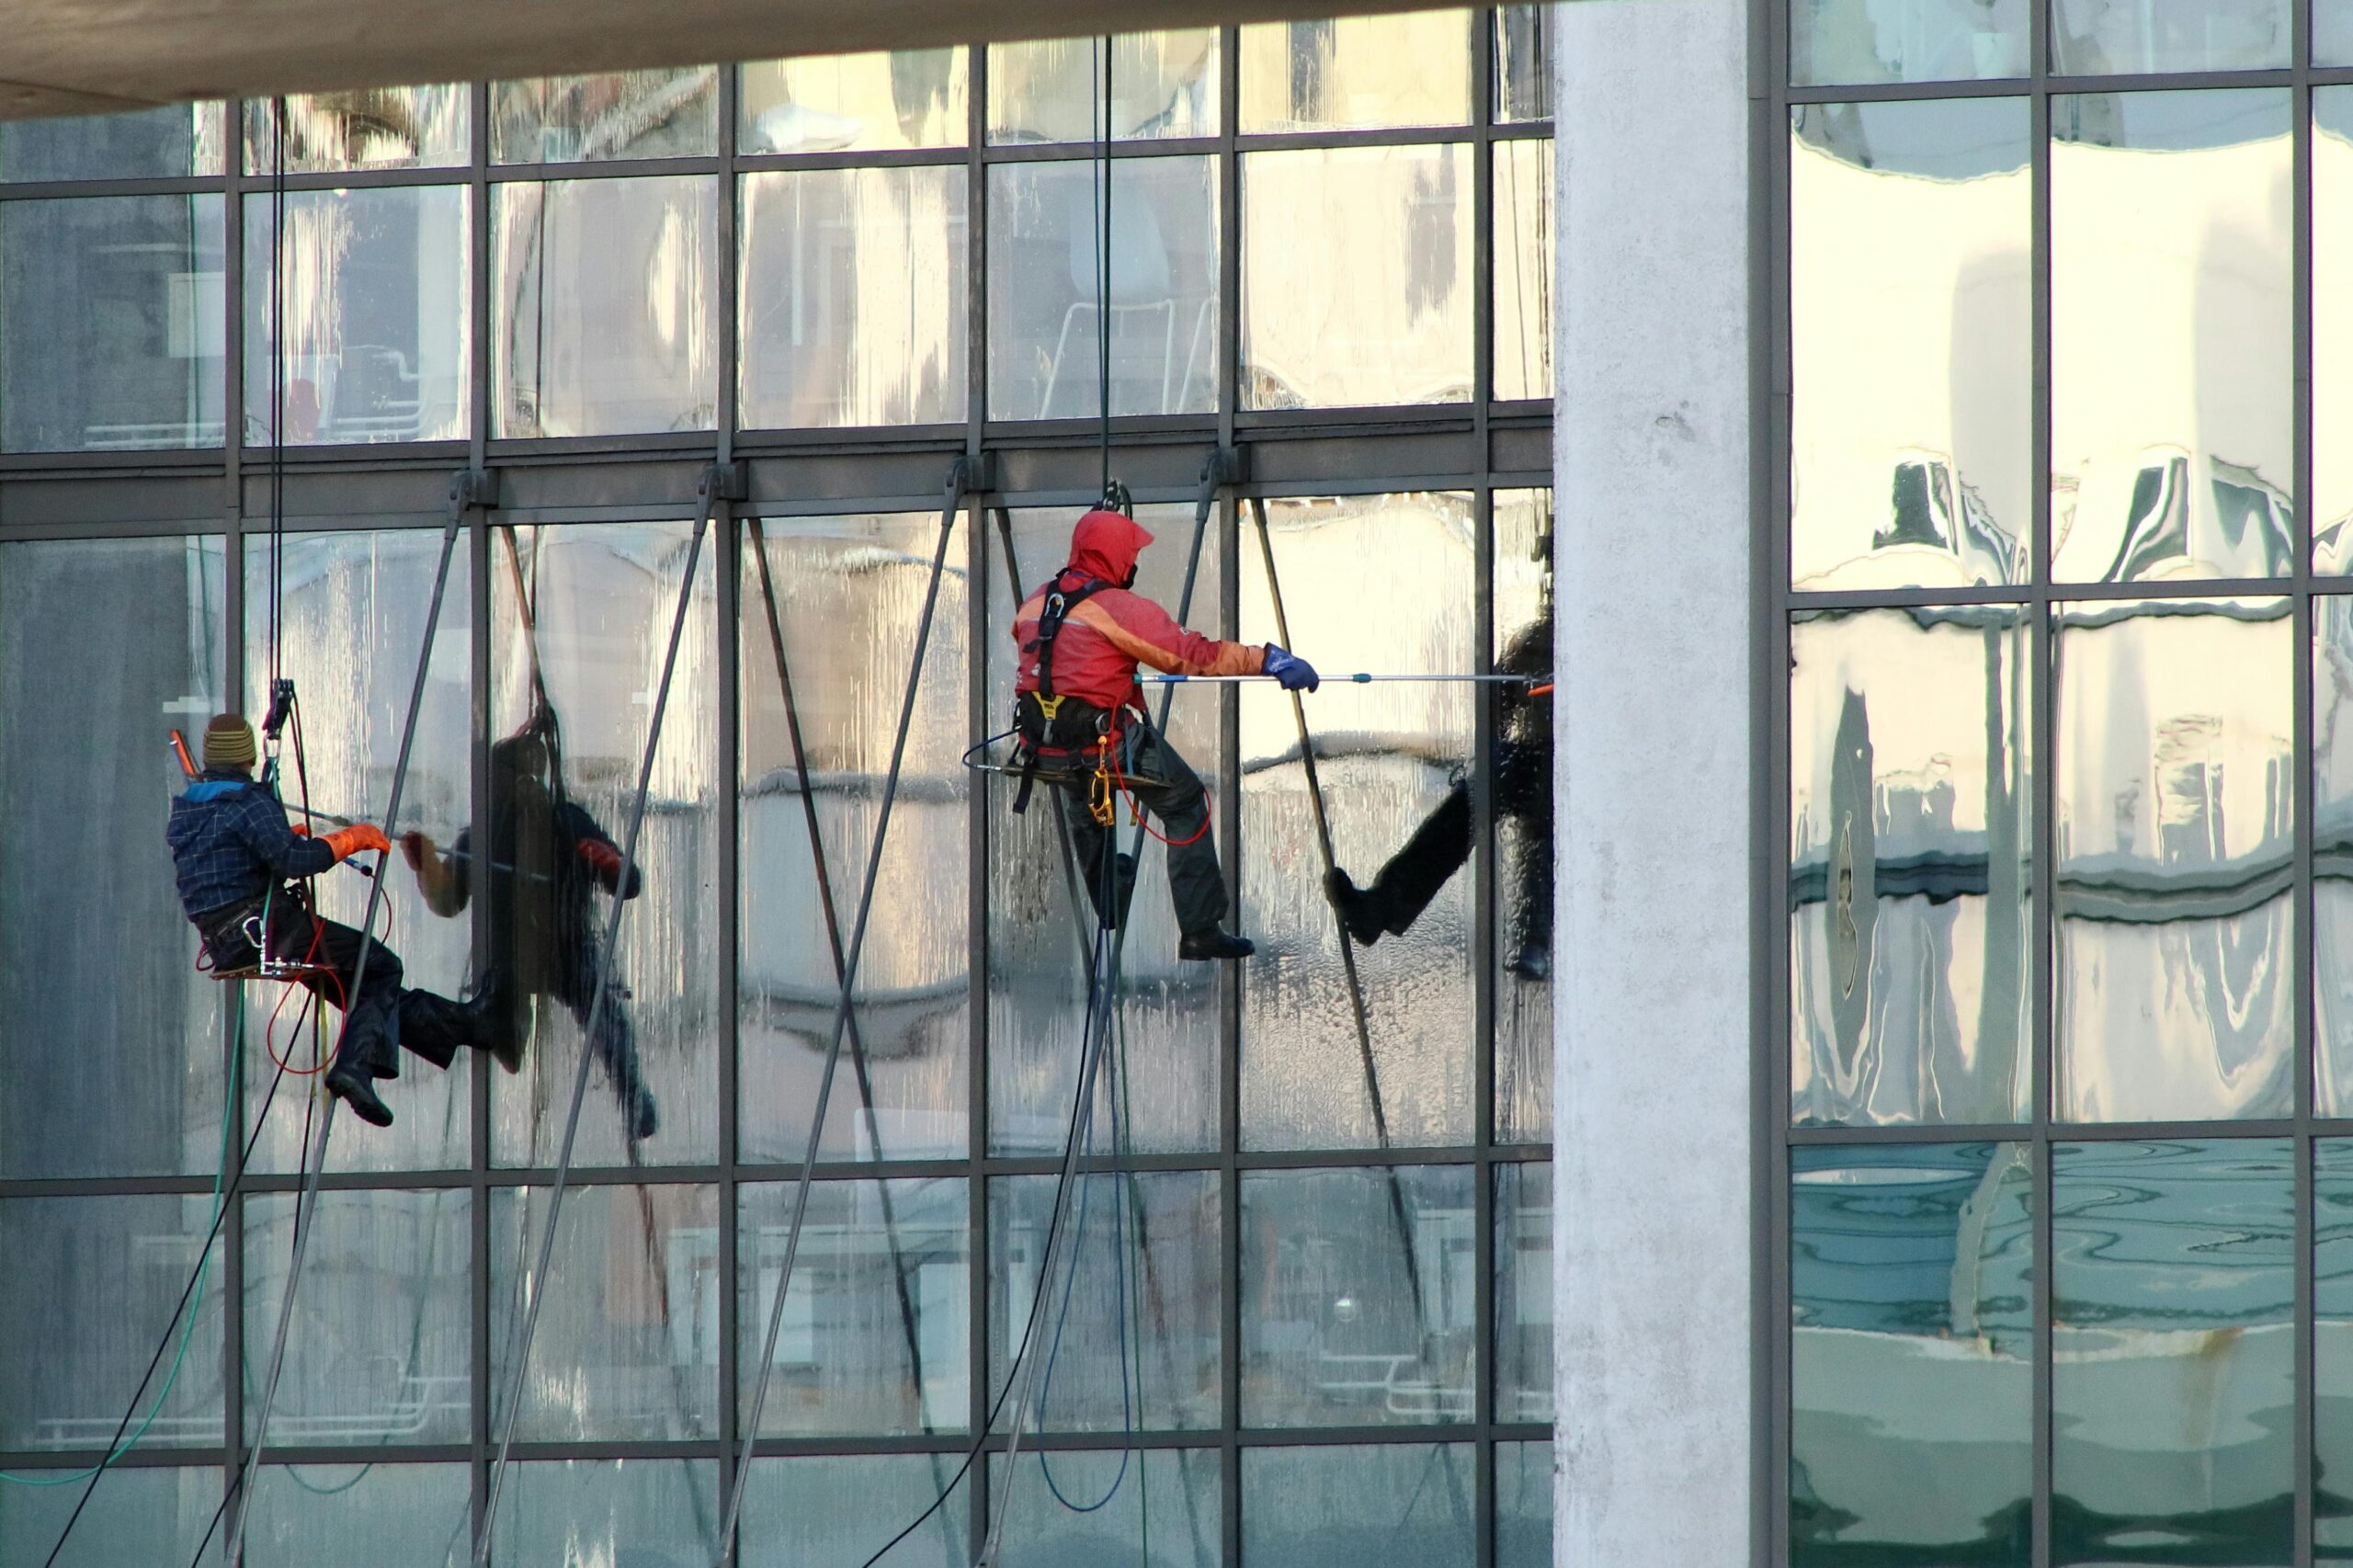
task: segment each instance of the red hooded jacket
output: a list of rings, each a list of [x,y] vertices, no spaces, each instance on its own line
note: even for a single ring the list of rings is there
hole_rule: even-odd
[[[1141,702],[1135,670],[1140,663],[1169,675],[1256,675],[1263,671],[1263,648],[1213,639],[1186,630],[1155,602],[1121,586],[1154,535],[1120,512],[1097,509],[1085,513],[1073,530],[1068,565],[1029,596],[1017,611],[1013,632],[1018,654],[1016,693],[1034,692],[1039,685],[1035,643],[1047,594],[1054,590],[1074,591],[1091,579],[1108,583],[1069,609],[1054,646],[1051,673],[1054,691],[1108,710]]]

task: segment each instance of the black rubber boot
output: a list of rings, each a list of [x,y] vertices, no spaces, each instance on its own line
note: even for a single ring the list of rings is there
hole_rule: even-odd
[[[1188,960],[1218,960],[1245,959],[1255,953],[1255,945],[1245,938],[1232,935],[1218,927],[1211,927],[1201,931],[1187,933],[1180,937],[1178,958]]]
[[[1336,868],[1326,873],[1325,887],[1327,897],[1336,909],[1349,936],[1359,945],[1369,947],[1377,942],[1389,925],[1384,901],[1372,892],[1358,889],[1346,870]]]
[[[641,1084],[624,1096],[623,1111],[625,1133],[631,1143],[645,1142],[655,1136],[659,1128],[658,1106],[654,1095]]]
[[[1507,967],[1510,971],[1529,981],[1540,983],[1551,980],[1552,961],[1549,948],[1534,940],[1524,942]]]
[[[519,1074],[523,1060],[524,1037],[505,986],[494,979],[464,1006],[468,1040],[477,1049],[488,1051],[504,1071],[510,1074]]]
[[[340,1056],[325,1075],[325,1085],[329,1093],[340,1099],[360,1119],[378,1128],[389,1128],[394,1121],[393,1112],[374,1092],[372,1073],[358,1061]]]

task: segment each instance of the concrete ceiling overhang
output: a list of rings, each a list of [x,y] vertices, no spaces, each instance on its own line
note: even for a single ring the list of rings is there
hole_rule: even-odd
[[[1337,5],[1283,0],[0,0],[0,119],[115,112],[182,100],[503,77],[517,77],[1252,21],[1427,8],[1433,0],[1343,0]]]

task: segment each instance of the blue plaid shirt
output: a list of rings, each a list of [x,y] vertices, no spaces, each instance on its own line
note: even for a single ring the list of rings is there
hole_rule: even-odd
[[[191,920],[262,895],[284,880],[316,875],[335,865],[335,854],[325,844],[293,833],[283,807],[269,790],[242,773],[209,770],[172,804],[165,835],[174,858],[178,897]]]

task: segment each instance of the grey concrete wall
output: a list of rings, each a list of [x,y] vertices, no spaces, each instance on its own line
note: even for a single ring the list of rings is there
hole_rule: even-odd
[[[1733,1568],[1752,1552],[1751,897],[1751,691],[1747,7],[1738,0],[1579,0],[1558,6],[1560,224],[1555,454],[1560,653],[1559,898],[1555,1206],[1557,1444],[1555,1562],[1568,1568]]]

